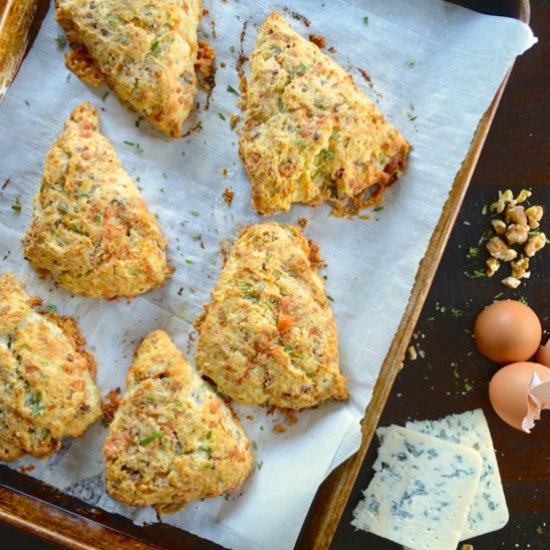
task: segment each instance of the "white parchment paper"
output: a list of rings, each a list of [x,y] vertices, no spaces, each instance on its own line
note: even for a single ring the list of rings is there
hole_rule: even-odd
[[[209,112],[200,107],[189,122],[189,127],[201,120],[202,130],[183,140],[169,140],[147,126],[110,94],[104,97],[107,88],[89,89],[63,66],[63,52],[54,38],[60,33],[50,9],[36,42],[0,108],[0,186],[9,180],[0,193],[0,270],[13,269],[22,279],[27,291],[57,305],[60,313],[76,316],[98,362],[98,383],[102,393],[122,385],[136,343],[150,330],[164,327],[192,360],[194,354],[188,338],[194,321],[216,281],[221,265],[220,242],[234,237],[244,224],[261,221],[250,207],[249,185],[237,155],[237,136],[229,127],[229,116],[237,112],[235,95],[227,91],[228,85],[239,88],[235,68],[242,24],[250,19],[244,53],[251,50],[257,27],[268,12],[284,7],[272,2],[205,0],[208,12],[200,27],[217,50],[219,70]],[[356,75],[359,83],[415,147],[405,176],[386,194],[385,208],[368,221],[331,218],[327,208],[294,207],[289,214],[277,217],[278,221],[295,223],[301,216],[310,220],[305,233],[317,241],[328,264],[325,272],[340,336],[341,368],[348,378],[351,398],[347,404],[330,403],[298,415],[298,423],[279,435],[272,426],[285,420],[256,409],[238,409],[248,435],[255,441],[258,467],[239,495],[196,503],[162,520],[227,546],[245,550],[292,548],[316,490],[328,473],[358,448],[360,437],[359,421],[368,402],[381,365],[406,306],[418,266],[479,121],[516,56],[536,42],[529,28],[516,20],[485,16],[434,0],[324,1],[302,0],[291,6],[312,21],[309,29],[287,15],[297,32],[321,34],[336,51],[333,56]],[[45,154],[72,108],[86,98],[101,108],[102,130],[114,145],[126,169],[139,183],[150,209],[159,215],[176,272],[164,288],[128,303],[96,301],[71,295],[38,277],[23,259],[19,241],[31,217],[32,197],[38,189]],[[60,453],[43,462],[25,459],[11,466],[37,464],[31,474],[96,506],[128,516],[138,523],[157,521],[151,509],[125,508],[104,494],[101,448],[106,432],[97,422],[80,440],[67,441]],[[236,192],[232,207],[226,206],[221,195],[228,185]],[[375,89],[370,89],[357,73],[359,67],[371,76]],[[20,213],[10,208],[17,198],[22,204]]]

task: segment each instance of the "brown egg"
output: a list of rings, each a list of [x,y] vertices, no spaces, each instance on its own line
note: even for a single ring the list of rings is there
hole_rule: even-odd
[[[550,367],[550,338],[545,345],[541,345],[538,350],[536,356],[536,361],[539,363],[548,367]]]
[[[512,300],[501,300],[487,306],[477,317],[474,328],[475,343],[479,352],[493,361],[502,364],[525,361],[532,357],[538,348],[542,337],[542,329],[540,321],[534,311],[528,306],[520,302]]]
[[[511,426],[521,431],[525,431],[522,425],[528,413],[528,398],[530,382],[535,371],[541,380],[550,380],[550,369],[540,364],[529,362],[518,362],[502,368],[492,378],[489,388],[489,396],[492,406],[499,417]]]

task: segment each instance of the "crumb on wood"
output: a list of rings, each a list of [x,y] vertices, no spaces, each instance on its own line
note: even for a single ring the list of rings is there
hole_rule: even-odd
[[[240,115],[236,114],[234,114],[230,116],[230,125],[231,129],[235,129],[241,119]]]
[[[223,177],[225,178],[223,179],[227,178],[228,174],[228,169],[224,167],[225,168],[222,168],[221,172]]]
[[[308,221],[306,218],[302,217],[298,219],[298,225],[303,229],[305,229],[308,223]]]
[[[277,433],[282,433],[286,432],[286,427],[281,424],[277,424],[273,426],[273,431]]]
[[[215,63],[216,51],[208,42],[198,39],[198,46],[197,57],[195,65],[195,69],[199,86],[206,91],[212,91],[215,85],[215,72],[216,74]]]
[[[309,37],[309,41],[313,43],[318,47],[321,49],[325,47],[326,45],[326,41],[324,36],[320,35],[310,34]]]
[[[318,245],[312,240],[308,240],[308,242],[310,249],[309,259],[312,267],[316,269],[327,266],[323,259],[320,255],[320,250]]]
[[[223,198],[225,202],[228,206],[231,206],[234,196],[234,192],[231,187],[226,187],[223,192]]]
[[[408,355],[409,359],[413,361],[417,359],[417,353],[416,349],[414,345],[410,345],[407,350]]]
[[[29,473],[35,470],[37,466],[33,465],[28,465],[30,466],[20,466],[19,469],[20,473],[25,474]]]
[[[120,405],[121,395],[121,391],[119,387],[118,387],[110,391],[102,402],[101,407],[103,415],[103,424],[108,425],[113,421],[115,414],[118,409]]]

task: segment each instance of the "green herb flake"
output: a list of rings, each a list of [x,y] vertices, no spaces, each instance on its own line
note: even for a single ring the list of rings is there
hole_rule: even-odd
[[[252,446],[255,451],[257,451],[258,447],[256,441],[252,441]]]
[[[188,264],[194,264],[194,261],[188,258],[186,258],[185,261]]]
[[[158,40],[154,40],[151,44],[150,49],[151,54],[156,57],[160,54],[160,43]]]
[[[197,217],[201,216],[200,215],[200,212],[196,210],[193,210],[190,212],[192,216]]]
[[[195,233],[192,235],[192,239],[196,241],[197,241],[201,240],[202,236],[202,234],[200,233]]]
[[[208,430],[206,434],[206,438],[209,439],[212,437],[212,430]]]
[[[228,85],[226,89],[226,91],[235,95],[239,95],[236,89],[234,88],[230,85]]]
[[[327,294],[327,299],[332,302],[335,302],[335,300],[332,296]]]
[[[486,275],[484,271],[479,269],[475,269],[473,273],[469,273],[465,272],[465,274],[468,278],[473,279],[481,278],[486,277]]]
[[[12,210],[16,211],[17,212],[21,212],[21,204],[19,199],[17,198],[11,206]]]
[[[134,147],[136,145],[135,142],[127,140],[124,140],[123,143],[129,146]]]
[[[47,313],[53,313],[57,312],[57,306],[54,304],[47,304],[44,309]]]
[[[69,208],[67,204],[63,202],[62,202],[57,205],[57,210],[62,213],[67,213],[69,212]]]
[[[488,209],[487,205],[484,205],[482,208],[481,213],[482,215],[486,215],[488,213]]]
[[[409,103],[409,107],[413,112],[415,109],[415,107],[413,102],[411,100]]]
[[[383,210],[384,208],[384,206],[378,205],[380,206],[376,206],[373,210],[375,211],[373,212],[378,212]]]
[[[41,415],[44,411],[44,406],[41,399],[41,393],[38,391],[32,391],[30,401],[31,406],[32,416],[37,416]]]
[[[60,49],[64,49],[65,48],[67,44],[67,40],[66,37],[60,34],[59,34],[55,37],[54,41],[55,40],[57,44]]]
[[[369,23],[369,18],[368,16],[364,16],[363,19],[363,23],[364,25],[368,25]]]
[[[502,292],[498,293],[498,294],[494,296],[493,300],[495,300],[495,301],[502,297],[504,294],[505,293]]]
[[[301,353],[300,353],[294,349],[289,347],[284,348],[285,352],[292,356],[303,360],[306,357]]]
[[[140,445],[145,446],[162,437],[165,434],[161,431],[156,431],[151,435],[141,439],[139,442]]]
[[[226,121],[226,117],[220,112],[219,111],[218,116],[222,121]]]
[[[411,59],[407,60],[406,64],[410,67],[411,67],[415,66],[416,62],[414,59]]]
[[[417,119],[417,115],[412,115],[411,113],[407,113],[409,114],[407,115],[409,120],[412,121],[416,120]]]
[[[469,250],[467,256],[469,258],[473,258],[478,257],[480,250],[478,247],[469,247]]]
[[[284,113],[286,110],[284,103],[281,97],[278,97],[277,100],[277,104],[278,110],[280,113]]]
[[[258,470],[259,472],[262,468],[264,463],[263,460],[259,460],[256,464]]]
[[[206,445],[202,445],[198,448],[204,452],[210,454],[212,453],[212,448],[210,446]]]
[[[297,147],[303,148],[306,146],[306,142],[307,143],[305,139],[299,136],[296,136],[293,140],[293,144],[299,146]]]
[[[323,160],[328,161],[334,159],[334,155],[335,156],[333,151],[329,149],[324,149],[321,151],[321,155],[323,159]]]
[[[298,66],[292,70],[292,76],[301,75],[302,75],[312,66],[309,64],[305,64],[307,63],[300,62]]]
[[[98,214],[96,214],[94,218],[94,221],[97,223],[101,223],[102,219],[102,216]]]
[[[102,96],[102,98],[101,98],[104,103],[108,97],[110,92],[107,90]]]
[[[528,301],[526,297],[524,296],[520,296],[518,299],[518,301],[526,305],[528,305]]]

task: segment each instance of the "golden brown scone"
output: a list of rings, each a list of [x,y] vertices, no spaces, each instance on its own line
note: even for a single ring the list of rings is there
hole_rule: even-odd
[[[113,497],[126,504],[137,506],[149,505],[164,513],[174,512],[194,500],[215,497],[225,492],[238,489],[251,472],[253,461],[251,445],[239,422],[224,403],[191,367],[167,334],[158,330],[149,334],[137,349],[126,379],[126,392],[116,413],[103,449],[106,466],[107,490]]]
[[[325,292],[323,280],[316,271],[317,248],[306,240],[297,227],[271,222],[252,226],[243,230],[223,268],[218,282],[212,293],[212,300],[205,308],[205,314],[196,322],[199,333],[196,358],[197,369],[213,381],[220,392],[243,404],[273,405],[293,409],[312,407],[329,398],[342,400],[348,397],[345,380],[339,370],[339,359],[337,331]]]
[[[110,142],[100,133],[97,111],[87,101],[73,110],[62,132],[47,154],[40,190],[34,200],[33,217],[24,240],[24,253],[38,271],[49,272],[54,279],[72,293],[104,298],[131,297],[161,286],[173,270],[167,265],[166,252],[167,243],[154,216],[150,214],[135,183],[124,170]]]
[[[15,275],[9,272],[0,276],[0,460],[8,461],[14,460],[27,453],[41,459],[59,450],[62,437],[80,437],[89,426],[101,416],[101,398],[94,382],[95,362],[92,356],[83,349],[85,341],[73,319],[52,313],[39,313],[32,308],[33,300],[25,293]]]
[[[239,151],[252,185],[252,202],[260,214],[274,214],[288,210],[294,201],[314,205],[329,201],[341,212],[358,212],[365,204],[366,189],[377,184],[381,190],[399,177],[406,164],[410,146],[400,133],[386,120],[373,103],[355,84],[352,77],[314,44],[295,33],[279,14],[271,13],[260,28],[255,47],[250,58],[250,75],[244,100],[245,110],[245,123],[241,134]]]
[[[67,56],[67,67],[93,86],[99,83],[96,75],[90,66],[90,60],[121,100],[127,101],[151,123],[169,136],[178,137],[182,135],[182,126],[193,106],[196,92],[196,80],[194,68],[197,54],[197,31],[201,13],[201,0],[83,0],[56,0],[56,19],[66,32],[68,40],[75,48],[76,52]]]

